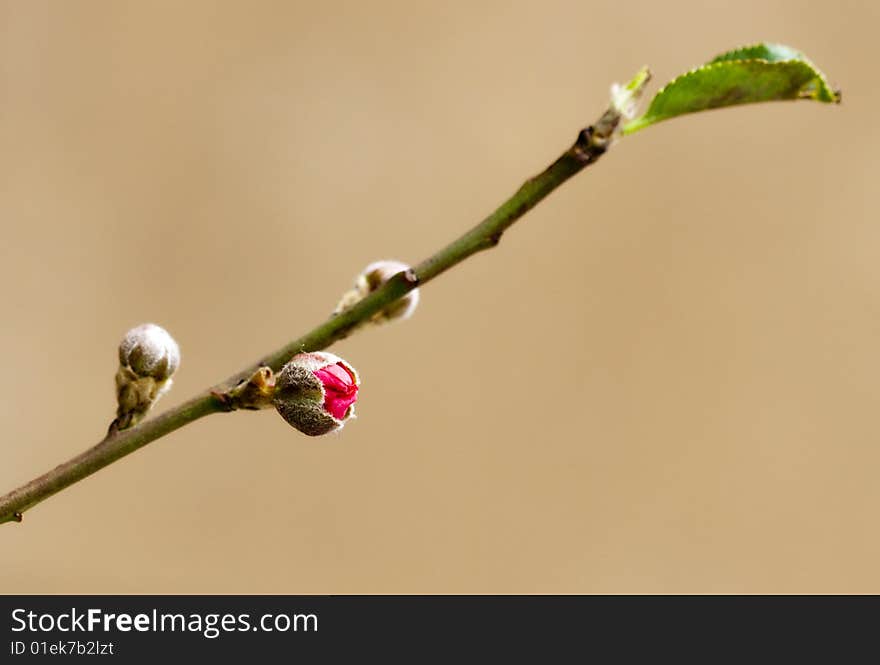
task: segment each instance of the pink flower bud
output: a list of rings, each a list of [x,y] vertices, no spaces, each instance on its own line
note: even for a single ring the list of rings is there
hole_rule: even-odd
[[[311,436],[322,435],[341,428],[346,420],[354,416],[354,404],[357,398],[359,379],[356,371],[344,360],[329,352],[299,353],[287,363],[276,377],[275,390],[273,401],[276,409],[286,421],[300,431]]]

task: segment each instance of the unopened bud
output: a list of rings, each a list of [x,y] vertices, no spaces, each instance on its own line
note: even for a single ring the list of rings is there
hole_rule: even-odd
[[[119,347],[119,359],[120,365],[116,375],[117,400],[118,404],[117,418],[114,422],[115,429],[124,429],[137,423],[149,410],[159,397],[170,389],[172,382],[171,377],[180,365],[180,352],[177,343],[165,329],[151,323],[135,327],[127,332]]]
[[[360,382],[356,371],[344,360],[329,352],[300,353],[291,359],[276,376],[274,396],[274,407],[288,423],[305,434],[312,436],[322,435],[340,429],[348,419],[354,417],[354,407]]]
[[[242,381],[221,398],[232,408],[256,410],[273,407],[273,398],[275,390],[275,376],[269,366],[262,366],[247,379]]]
[[[356,277],[354,287],[344,294],[333,314],[339,314],[349,309],[380,287],[394,276],[399,273],[411,270],[410,265],[394,260],[382,260],[370,264]],[[383,323],[394,320],[409,318],[415,310],[419,301],[419,289],[413,289],[403,296],[370,318],[369,323]]]

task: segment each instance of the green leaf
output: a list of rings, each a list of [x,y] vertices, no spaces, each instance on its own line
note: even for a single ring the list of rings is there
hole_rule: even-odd
[[[839,103],[841,94],[830,87],[824,75],[801,53],[787,46],[776,44],[758,44],[740,48],[721,54],[708,63],[673,80],[658,92],[643,115],[627,123],[622,130],[624,134],[629,134],[655,123],[681,115],[704,110],[749,103],[784,100],[807,99],[830,103]]]
[[[791,60],[799,60],[806,61],[807,59],[802,53],[790,47],[780,44],[767,44],[761,43],[752,45],[741,47],[716,56],[709,64],[724,61],[752,60],[756,59],[771,62],[777,62]]]

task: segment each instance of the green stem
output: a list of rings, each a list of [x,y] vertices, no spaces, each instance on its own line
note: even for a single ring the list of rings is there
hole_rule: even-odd
[[[30,482],[0,498],[0,524],[12,521],[20,522],[24,511],[104,467],[155,440],[181,427],[202,417],[222,410],[222,404],[211,395],[201,395],[134,428],[110,435],[93,447]]]
[[[0,498],[0,523],[21,521],[23,512],[49,497],[155,440],[207,415],[230,410],[230,404],[221,397],[241,381],[248,378],[262,366],[269,366],[276,372],[294,355],[301,352],[321,350],[344,338],[358,326],[416,287],[423,285],[475,253],[495,247],[506,229],[568,179],[599,158],[607,148],[621,119],[621,112],[612,105],[594,125],[580,132],[575,143],[543,172],[527,181],[491,215],[460,237],[409,271],[399,273],[370,295],[345,312],[332,317],[314,329],[221,383],[171,410],[129,429],[111,433],[98,444],[45,474]],[[644,69],[629,86],[636,96],[649,78]]]

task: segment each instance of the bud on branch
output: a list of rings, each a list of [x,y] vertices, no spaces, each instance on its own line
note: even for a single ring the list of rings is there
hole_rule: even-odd
[[[180,352],[177,343],[166,330],[155,324],[146,323],[129,330],[121,342],[118,351],[120,365],[116,375],[117,417],[111,425],[111,431],[123,430],[136,424],[150,409],[161,396],[171,388],[173,375],[180,365]]]
[[[334,354],[323,352],[299,354],[290,360],[276,377],[274,403],[276,410],[290,425],[310,436],[322,435],[342,428],[347,420],[354,417],[354,404],[357,398],[360,383],[358,375],[352,366]]]
[[[370,264],[356,277],[354,287],[344,294],[334,311],[334,315],[338,315],[350,309],[369,295],[375,292],[397,274],[411,271],[411,267],[407,264],[396,260],[381,260]],[[366,320],[362,324],[380,324],[395,320],[403,320],[409,318],[415,310],[419,302],[419,290],[415,288]]]

